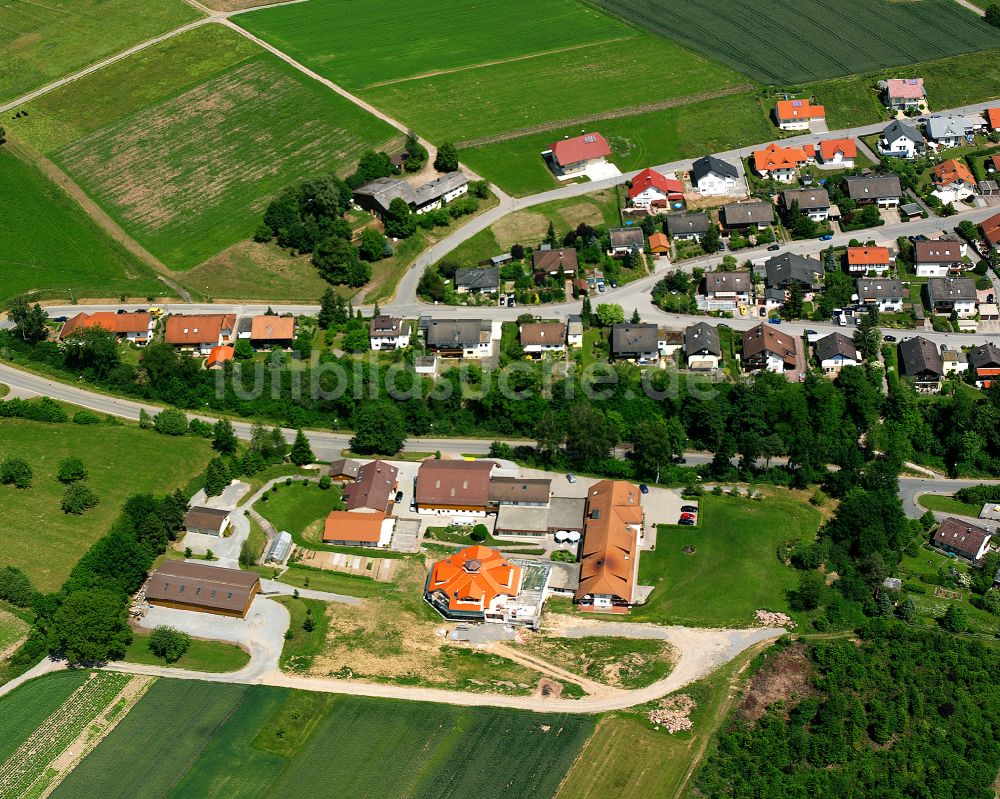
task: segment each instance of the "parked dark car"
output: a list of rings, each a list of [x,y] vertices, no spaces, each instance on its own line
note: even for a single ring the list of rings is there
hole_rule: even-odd
[[[678,525],[691,526],[695,525],[695,520],[688,518],[683,518],[679,520]]]
[[[402,502],[403,498],[403,492],[401,491],[397,491],[395,495],[394,502],[398,503]]]
[[[896,337],[892,335],[886,335],[883,337],[883,341],[893,343],[897,341]]]
[[[119,315],[125,314],[129,312],[125,309],[119,309],[115,312]]]
[[[776,251],[780,250],[780,245],[779,245],[775,243],[767,247],[767,251]]]
[[[69,319],[65,316],[61,316],[52,318],[53,323],[54,322],[65,323]]]
[[[648,485],[644,484],[640,484],[639,487],[642,494],[648,494],[649,490],[649,489]]]
[[[681,507],[682,513],[698,513],[698,507],[693,505],[685,505]]]

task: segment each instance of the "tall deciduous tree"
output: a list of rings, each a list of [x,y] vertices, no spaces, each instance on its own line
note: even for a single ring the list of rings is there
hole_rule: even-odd
[[[213,427],[213,438],[212,447],[218,452],[224,455],[233,455],[237,452],[238,441],[232,424],[227,420],[218,420]]]
[[[365,454],[391,455],[401,450],[406,440],[405,423],[397,404],[387,401],[364,404],[354,415],[354,427],[355,433],[350,442],[351,450]]]
[[[39,304],[30,305],[25,297],[19,296],[11,299],[7,305],[7,312],[8,318],[15,326],[16,333],[26,342],[34,344],[45,339],[48,334],[47,323],[48,317]]]
[[[459,165],[457,149],[451,142],[445,142],[439,146],[434,163],[434,167],[437,171],[445,173],[456,171]]]
[[[133,636],[128,626],[127,605],[127,596],[103,589],[73,591],[67,595],[54,615],[49,632],[48,643],[51,650],[64,656],[71,664],[97,664],[122,657]]]

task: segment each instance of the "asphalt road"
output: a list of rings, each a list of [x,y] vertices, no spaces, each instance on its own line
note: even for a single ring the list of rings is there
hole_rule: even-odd
[[[926,508],[922,507],[918,501],[920,496],[924,494],[933,494],[950,495],[961,488],[978,485],[985,483],[996,483],[1000,480],[980,479],[956,479],[899,477],[900,495],[906,515],[911,518],[918,518],[926,512]]]

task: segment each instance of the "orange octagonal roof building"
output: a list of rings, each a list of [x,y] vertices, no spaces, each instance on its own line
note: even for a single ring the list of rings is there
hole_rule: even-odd
[[[425,599],[446,618],[458,620],[481,620],[502,622],[514,606],[521,587],[523,575],[521,567],[511,563],[496,550],[477,544],[461,550],[433,565],[425,587]]]

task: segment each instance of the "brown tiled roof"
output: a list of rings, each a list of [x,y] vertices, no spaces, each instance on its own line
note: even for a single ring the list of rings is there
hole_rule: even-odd
[[[985,542],[991,537],[991,533],[985,529],[953,517],[948,517],[942,521],[933,537],[935,544],[955,550],[970,559],[974,559]]]
[[[217,531],[221,529],[225,520],[229,516],[229,511],[219,509],[203,507],[193,507],[187,513],[184,520],[184,525],[186,529],[196,528],[199,529],[213,529]]]
[[[941,240],[923,241],[916,242],[914,246],[914,257],[916,263],[952,263],[961,261],[961,247],[958,241],[946,239]]]
[[[344,488],[347,499],[346,506],[349,511],[364,508],[386,512],[390,495],[395,491],[398,469],[390,464],[380,460],[375,460],[359,467],[356,481]]]
[[[435,459],[423,461],[419,467],[416,483],[415,497],[418,504],[431,504],[488,506],[490,496],[490,474],[496,464],[492,461],[452,461]]]
[[[235,314],[209,314],[207,315],[173,315],[167,318],[166,323],[164,340],[168,343],[174,345],[189,345],[211,343],[217,343],[223,329],[232,330],[235,324],[236,318]]]
[[[295,318],[291,317],[282,317],[271,315],[253,316],[251,330],[251,341],[259,340],[264,341],[294,341]]]
[[[985,220],[981,223],[983,234],[991,244],[995,245],[1000,242],[1000,214],[997,214]]]
[[[780,332],[770,325],[761,324],[743,333],[743,357],[750,357],[765,352],[771,353],[781,358],[788,365],[794,365],[796,361],[794,340],[789,336]]]
[[[332,541],[346,541],[361,544],[377,544],[380,540],[382,523],[387,517],[385,512],[380,511],[366,512],[333,511],[327,516],[322,537],[323,542]]]
[[[558,322],[540,322],[536,323],[528,323],[520,325],[520,342],[522,346],[535,345],[553,345],[564,344],[566,340],[566,327],[564,323]]]
[[[329,470],[330,477],[348,476],[352,478],[357,478],[360,465],[357,461],[342,458],[331,462]]]
[[[548,503],[551,492],[551,480],[508,477],[494,477],[490,482],[490,500],[495,503],[514,503],[519,502]]]
[[[371,319],[369,327],[369,333],[371,338],[396,338],[400,333],[403,320],[385,315],[380,315]]]
[[[168,561],[163,563],[151,576],[146,589],[146,597],[150,602],[165,601],[194,605],[213,610],[242,611],[259,584],[259,577],[255,573],[185,561]]]
[[[643,517],[640,492],[637,486],[624,481],[603,480],[594,484],[589,491],[584,533],[580,553],[581,570],[580,581],[576,594],[578,600],[592,594],[608,594],[629,603],[633,601],[638,540],[637,528],[641,528]]]
[[[576,273],[578,266],[578,259],[577,250],[572,247],[564,247],[547,250],[536,250],[532,252],[533,269],[537,271],[554,272],[564,271],[571,275]]]
[[[148,333],[151,316],[147,313],[131,313],[119,314],[111,312],[97,312],[90,314],[81,312],[64,323],[63,327],[59,335],[60,340],[64,340],[75,332],[92,327],[100,327],[117,335],[124,335],[130,333]]]

